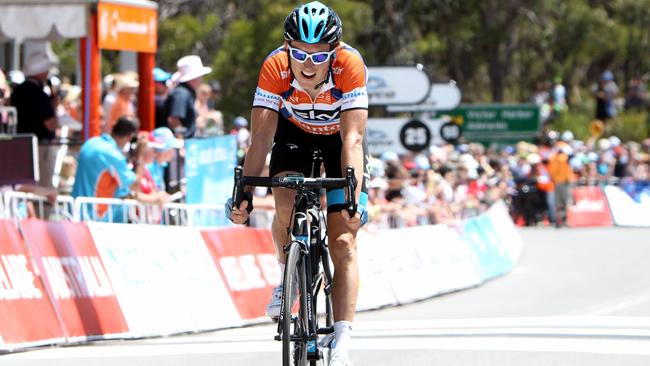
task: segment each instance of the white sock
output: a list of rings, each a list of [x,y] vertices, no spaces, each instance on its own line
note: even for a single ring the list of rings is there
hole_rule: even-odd
[[[280,269],[281,276],[280,279],[280,286],[284,285],[283,284],[284,278],[284,273],[286,265],[287,264],[282,263],[278,261],[278,262]]]
[[[343,352],[347,353],[349,348],[349,342],[351,337],[352,329],[352,322],[348,321],[339,321],[334,323],[335,341],[335,350],[338,352]]]

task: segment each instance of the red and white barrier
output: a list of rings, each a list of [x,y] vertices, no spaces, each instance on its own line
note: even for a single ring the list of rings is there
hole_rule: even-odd
[[[199,230],[185,227],[92,223],[47,222],[36,220],[24,220],[20,222],[25,241],[20,235],[13,221],[0,221],[0,349],[24,348],[34,344],[61,343],[95,338],[156,336],[237,326],[264,319],[265,307],[273,288],[282,280],[270,230],[238,227]],[[472,243],[467,243],[457,231],[444,225],[426,226],[358,234],[358,253],[361,283],[357,309],[361,310],[406,303],[473,286],[509,271],[521,253],[522,244],[504,206],[496,206],[471,225]]]
[[[82,338],[100,338],[124,336],[128,332],[128,328],[107,273],[100,258],[87,226],[81,223],[61,222],[51,222],[33,219],[20,221],[20,226],[28,246],[38,266],[50,299],[62,324],[65,335],[71,340]]]
[[[140,336],[161,335],[236,326],[242,323],[222,279],[198,230],[192,228],[120,224],[88,223],[89,228],[113,286],[132,336]]]
[[[574,204],[568,207],[567,214],[567,222],[569,226],[574,227],[612,226],[614,223],[608,201],[600,187],[587,186],[585,187],[574,187],[573,192]]]
[[[231,298],[243,320],[249,320],[265,317],[265,306],[271,295],[273,288],[281,282],[282,274],[278,265],[271,233],[269,229],[254,229],[240,227],[236,228],[203,230],[201,233],[219,271],[224,279]]]
[[[0,220],[0,335],[3,341],[5,349],[9,350],[43,344],[61,343],[65,340],[63,331],[60,325],[49,298],[33,266],[30,258],[26,251],[24,242],[14,222],[7,220]]]

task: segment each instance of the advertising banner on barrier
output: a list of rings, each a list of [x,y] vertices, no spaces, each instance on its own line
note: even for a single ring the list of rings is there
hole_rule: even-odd
[[[377,291],[377,286],[389,286],[397,303],[404,303],[431,296],[426,294],[431,293],[430,283],[421,280],[427,276],[427,263],[418,256],[415,247],[422,238],[417,238],[414,232],[410,229],[396,229],[392,230],[382,230],[374,235],[368,241],[368,251],[379,251],[375,265],[380,264],[379,270],[384,272],[383,283],[375,283],[373,290]],[[396,243],[399,243],[399,249],[396,251]]]
[[[485,216],[489,218],[491,225],[494,229],[494,234],[499,238],[500,246],[505,253],[509,256],[512,263],[517,263],[523,250],[523,240],[517,228],[512,220],[507,207],[503,201],[498,201],[490,207]]]
[[[131,334],[135,336],[172,334],[183,332],[214,329],[241,325],[240,318],[221,277],[198,230],[189,227],[155,226],[120,224],[88,223],[89,228],[103,262],[120,304]]]
[[[650,227],[650,199],[646,200],[643,195],[637,196],[638,201],[620,188],[615,186],[606,186],[604,190],[613,218],[614,223],[619,226]]]
[[[612,226],[613,226],[613,220],[607,200],[600,187],[589,186],[587,187],[574,187],[573,192],[574,204],[568,207],[567,214],[567,222],[569,226],[574,227]]]
[[[463,224],[461,239],[470,246],[476,256],[478,271],[483,281],[488,280],[501,275],[509,271],[513,267],[514,262],[506,249],[501,243],[501,239],[487,214],[466,220]]]
[[[128,328],[105,268],[86,225],[81,223],[44,221],[35,219],[27,219],[19,223],[27,244],[31,251],[43,277],[47,291],[57,313],[63,324],[64,331],[67,337],[90,337],[107,336],[128,333]]]
[[[264,317],[266,307],[274,287],[281,282],[282,274],[279,268],[270,229],[255,229],[243,227],[234,227],[221,229],[202,230],[201,234],[221,275],[225,280],[225,284],[242,319],[247,320]]]
[[[63,342],[64,335],[56,316],[53,307],[25,249],[24,243],[14,222],[9,220],[0,220],[0,335],[4,342],[6,347],[17,348],[29,345]]]
[[[205,139],[191,139],[186,141],[187,156],[185,165],[187,180],[187,203],[223,204],[232,193],[232,185],[234,174],[234,170],[237,160],[237,141],[234,135],[212,137]]]
[[[359,290],[357,302],[357,310],[362,310],[375,309],[383,306],[399,304],[390,284],[391,275],[388,269],[390,262],[390,250],[392,243],[387,240],[378,240],[383,237],[384,230],[372,233],[362,230],[357,234],[357,251],[359,271]]]
[[[431,296],[449,292],[477,285],[482,281],[475,264],[473,251],[463,242],[454,230],[445,225],[436,225],[411,228],[407,230],[416,230],[416,234],[420,239],[415,249],[419,258],[428,263],[426,281],[431,283],[430,290]]]

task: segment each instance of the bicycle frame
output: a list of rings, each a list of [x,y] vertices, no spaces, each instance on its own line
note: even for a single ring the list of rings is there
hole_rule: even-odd
[[[331,333],[334,329],[324,328],[318,328],[318,321],[315,309],[315,296],[324,280],[327,284],[324,294],[329,295],[331,288],[332,275],[328,265],[324,265],[323,272],[319,272],[320,261],[329,261],[328,249],[321,227],[321,211],[319,197],[312,189],[297,190],[289,233],[288,243],[284,248],[286,254],[293,243],[298,243],[301,249],[303,261],[300,269],[305,275],[305,289],[304,293],[307,317],[307,333],[302,341],[306,343],[310,341],[317,341],[318,335]],[[308,353],[308,358],[311,360],[320,358],[317,345],[315,351]],[[278,324],[278,334],[281,333],[282,318]],[[286,298],[282,297],[285,302]]]

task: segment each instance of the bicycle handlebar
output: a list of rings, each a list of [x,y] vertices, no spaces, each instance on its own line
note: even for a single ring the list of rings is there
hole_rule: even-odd
[[[240,206],[239,205],[243,199],[244,190],[244,186],[277,187],[282,187],[297,190],[303,189],[340,188],[347,188],[347,200],[345,204],[346,209],[352,218],[356,214],[357,206],[355,192],[357,182],[353,167],[347,167],[345,178],[307,178],[300,174],[281,177],[269,177],[243,176],[243,169],[240,165],[235,168],[233,194],[232,198],[236,208]]]

